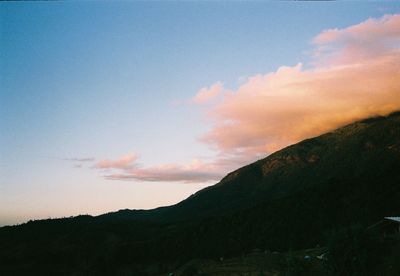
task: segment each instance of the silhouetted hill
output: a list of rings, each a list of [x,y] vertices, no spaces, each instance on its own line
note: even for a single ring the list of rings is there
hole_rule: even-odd
[[[204,189],[175,205],[147,211],[137,211],[123,210],[105,215],[110,217],[143,219],[156,218],[162,220],[183,220],[217,216],[231,213],[257,204],[261,202],[272,201],[285,198],[308,189],[328,189],[343,182],[373,178],[377,180],[385,172],[395,169],[399,165],[400,139],[399,121],[400,111],[387,117],[378,117],[370,118],[354,123],[318,137],[306,140],[281,150],[263,159],[230,173],[217,184]],[[368,187],[362,188],[368,192]]]
[[[230,173],[217,184],[199,191],[176,205],[149,210],[124,210],[95,217],[86,216],[64,219],[35,221],[18,226],[0,228],[0,275],[26,274],[54,274],[79,275],[84,274],[151,275],[168,271],[193,258],[218,258],[222,256],[239,256],[256,248],[283,251],[314,247],[318,244],[325,244],[328,236],[336,230],[355,226],[364,227],[378,221],[383,217],[400,215],[400,111],[385,117],[371,118],[351,124],[315,138],[308,139],[279,151],[263,159]]]

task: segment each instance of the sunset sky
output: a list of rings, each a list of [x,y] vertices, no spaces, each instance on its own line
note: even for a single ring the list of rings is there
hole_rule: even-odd
[[[120,209],[146,209],[176,203],[202,188],[215,183],[228,172],[265,156],[283,147],[368,116],[387,114],[400,108],[400,2],[388,2],[137,2],[75,2],[1,2],[0,10],[0,225],[20,223],[32,219],[89,214],[95,215]]]

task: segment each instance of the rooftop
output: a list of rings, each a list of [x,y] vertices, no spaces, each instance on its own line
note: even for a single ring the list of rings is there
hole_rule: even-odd
[[[385,217],[385,219],[393,221],[400,223],[400,217]]]

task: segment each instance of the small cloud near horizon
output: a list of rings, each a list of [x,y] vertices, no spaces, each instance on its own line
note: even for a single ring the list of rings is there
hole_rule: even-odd
[[[91,162],[95,160],[95,158],[91,157],[87,157],[83,158],[58,158],[65,161],[81,162]]]
[[[135,162],[138,158],[139,157],[135,154],[128,154],[124,156],[123,156],[117,160],[112,160],[106,159],[98,161],[94,166],[94,168],[101,169],[128,169],[133,167]]]
[[[136,180],[154,182],[173,182],[196,183],[200,183],[219,179],[223,176],[221,173],[221,167],[225,165],[221,161],[217,162],[207,163],[197,159],[192,160],[189,164],[184,165],[171,163],[144,167],[137,163],[138,157],[135,155],[127,155],[115,160],[110,160],[108,159],[102,160],[96,163],[93,168],[100,169],[112,170],[115,172],[104,175],[104,178],[111,180]]]

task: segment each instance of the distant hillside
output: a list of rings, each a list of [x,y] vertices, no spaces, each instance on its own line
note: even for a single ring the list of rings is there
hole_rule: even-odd
[[[218,258],[222,256],[238,256],[250,252],[256,248],[283,251],[314,247],[326,243],[326,237],[335,230],[353,226],[367,226],[379,220],[384,216],[400,216],[400,111],[385,117],[371,118],[351,124],[315,138],[308,139],[279,151],[263,159],[232,172],[215,185],[204,189],[175,205],[147,211],[123,210],[96,217],[84,216],[66,219],[36,221],[18,226],[0,228],[0,275],[53,273],[71,275],[91,274],[122,275],[133,273],[137,275],[153,275],[171,270],[193,258]]]

